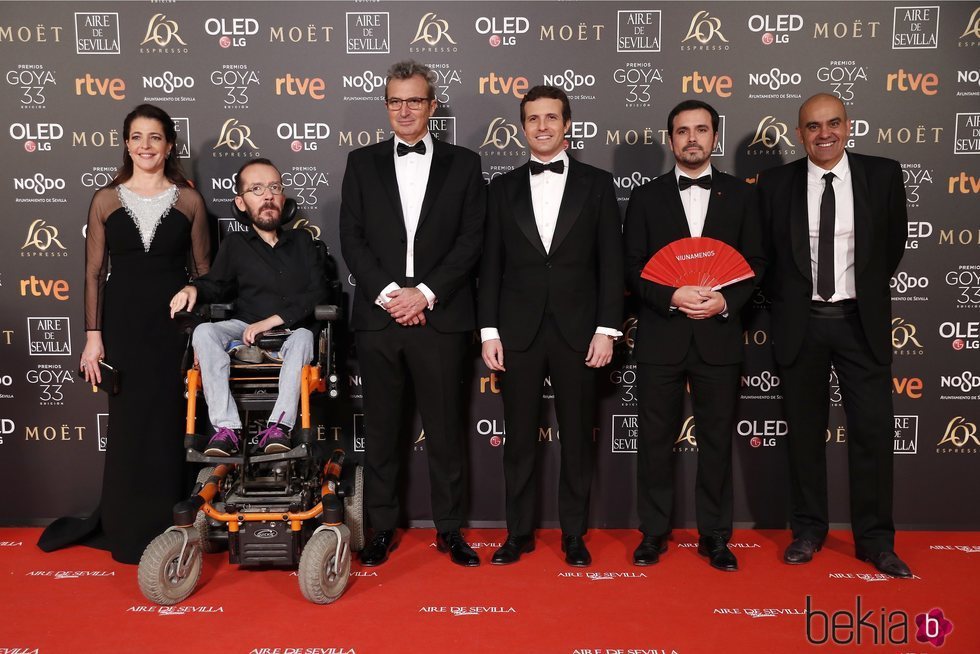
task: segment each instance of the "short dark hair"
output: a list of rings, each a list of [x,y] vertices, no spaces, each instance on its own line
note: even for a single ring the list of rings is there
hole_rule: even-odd
[[[243,193],[241,177],[242,173],[248,168],[255,165],[267,165],[273,167],[279,172],[279,170],[269,158],[259,157],[246,161],[238,170],[235,175],[235,187],[236,195],[240,195]]]
[[[568,95],[562,90],[554,86],[544,85],[538,85],[531,88],[523,97],[520,104],[520,113],[521,125],[523,126],[525,118],[525,103],[544,98],[560,100],[562,104],[562,112],[563,124],[571,120],[571,111]]]
[[[435,99],[436,83],[439,80],[437,74],[427,66],[411,59],[409,60],[401,61],[394,64],[388,69],[385,84],[385,100],[388,100],[387,91],[389,82],[393,79],[403,80],[410,79],[415,76],[420,76],[426,81],[428,89],[428,94],[427,99],[431,100]]]
[[[672,135],[674,118],[681,112],[701,109],[705,110],[710,114],[713,131],[718,133],[720,119],[718,113],[711,105],[699,100],[685,100],[676,105],[670,112],[667,119],[668,135]]]

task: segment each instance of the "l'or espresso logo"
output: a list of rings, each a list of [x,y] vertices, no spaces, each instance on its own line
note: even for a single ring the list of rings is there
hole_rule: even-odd
[[[478,17],[475,22],[475,29],[477,33],[485,36],[489,35],[488,42],[494,48],[501,46],[512,46],[517,44],[517,37],[529,32],[530,27],[529,20],[522,16],[505,16],[503,17]]]
[[[980,265],[974,264],[966,265],[960,265],[957,269],[948,271],[945,276],[946,284],[959,292],[955,299],[957,308],[980,309]]]
[[[11,123],[8,132],[10,137],[16,141],[23,141],[23,146],[26,152],[45,151],[51,151],[53,143],[64,137],[64,128],[58,123]]]
[[[682,93],[707,94],[714,94],[724,98],[732,96],[732,89],[733,81],[731,76],[725,75],[703,74],[696,70],[689,75],[683,75],[681,82],[681,89]]]
[[[56,86],[57,82],[54,71],[48,69],[42,64],[20,64],[8,70],[5,77],[7,83],[20,93],[19,101],[21,109],[28,109],[33,110],[46,108],[46,95],[51,86]]]
[[[957,113],[955,119],[954,154],[967,154],[971,155],[980,154],[980,113],[971,113]]]
[[[896,73],[887,73],[886,84],[886,91],[891,92],[917,92],[927,96],[934,96],[938,93],[939,77],[937,73],[907,72],[901,68]]]
[[[319,122],[307,122],[305,123],[280,123],[277,127],[277,136],[282,140],[290,142],[290,148],[293,152],[312,151],[317,151],[319,146],[325,143],[331,132],[329,124]]]
[[[698,445],[696,440],[695,423],[693,416],[688,416],[684,422],[672,448],[674,452],[690,453],[698,451]]]
[[[259,22],[253,18],[244,18],[240,17],[230,18],[220,17],[222,18],[210,17],[205,20],[204,25],[205,32],[211,36],[219,36],[218,43],[221,48],[238,47],[243,47],[247,45],[247,37],[257,35],[259,30]]]
[[[908,207],[918,207],[920,200],[920,189],[925,185],[929,185],[933,184],[933,172],[931,169],[923,168],[921,163],[915,162],[906,162],[901,164],[907,203]],[[912,238],[911,232],[908,237]]]
[[[868,82],[867,70],[866,66],[857,65],[855,61],[848,61],[834,60],[816,70],[816,80],[829,86],[832,92],[845,104],[853,104],[857,84]]]
[[[700,10],[693,16],[686,35],[682,40],[680,47],[680,51],[728,51],[730,48],[728,40],[721,31],[722,24],[720,19],[711,15],[708,11]]]
[[[315,100],[321,100],[325,99],[325,83],[323,79],[319,77],[308,78],[306,77],[295,77],[290,73],[286,73],[285,77],[278,77],[275,81],[275,95],[303,96],[307,96]]]
[[[516,124],[498,116],[492,119],[488,125],[485,137],[479,148],[485,153],[501,156],[526,156],[526,149],[519,137],[520,130]]]
[[[0,43],[60,43],[63,26],[56,26],[39,23],[34,23],[30,25],[0,25]]]
[[[117,12],[75,12],[76,55],[120,55],[119,17]]]
[[[40,406],[64,406],[64,386],[75,382],[72,370],[57,364],[40,364],[26,372],[26,381],[38,390],[38,400]]]
[[[319,172],[316,166],[294,166],[289,170],[282,173],[283,186],[289,190],[288,195],[294,198],[298,205],[303,208],[315,208],[318,203],[317,193],[320,189],[329,187],[329,173]]]
[[[971,47],[980,46],[980,7],[976,7],[966,23],[963,33],[959,36],[958,47]]]
[[[908,6],[908,7],[894,7],[894,21],[892,41],[892,49],[936,49],[938,45],[939,15],[940,6]]]
[[[428,12],[420,19],[416,32],[410,44],[409,52],[416,53],[458,52],[457,44],[450,33],[448,20],[439,18],[435,12]]]
[[[20,250],[21,257],[65,257],[69,255],[67,249],[60,241],[58,228],[52,225],[48,225],[45,220],[40,218],[34,220],[28,228],[27,236]]]
[[[972,422],[961,416],[954,416],[947,424],[943,435],[937,444],[936,452],[942,454],[973,454],[980,453],[980,440],[976,423]]]
[[[613,72],[613,81],[625,90],[625,107],[630,108],[647,108],[652,106],[652,97],[660,90],[656,87],[663,85],[663,68],[654,68],[650,62],[628,62]]]
[[[179,25],[177,21],[161,13],[157,13],[150,18],[144,37],[140,44],[140,54],[185,54],[189,52],[186,42],[179,33]]]
[[[755,33],[761,33],[761,40],[764,45],[781,44],[790,43],[790,33],[802,30],[803,26],[803,18],[797,14],[791,14],[761,15],[757,14],[749,17],[748,22],[748,29]]]
[[[904,318],[900,317],[895,317],[892,321],[892,331],[891,336],[893,352],[894,356],[917,356],[924,354],[924,348],[917,335],[917,329],[915,324],[906,322]]]
[[[235,118],[229,118],[222,125],[218,139],[212,149],[212,157],[251,157],[261,156],[259,148],[252,139],[252,130],[248,125]]]
[[[126,85],[124,80],[120,78],[106,78],[94,77],[91,73],[87,73],[82,77],[75,78],[75,95],[80,96],[107,96],[117,101],[126,99]]]
[[[661,52],[662,24],[662,15],[661,10],[618,10],[617,15],[617,52]]]
[[[779,121],[772,115],[767,115],[762,118],[757,125],[752,141],[747,145],[746,155],[792,155],[796,153],[795,146],[788,137],[789,127],[785,122]]]
[[[13,188],[15,192],[15,203],[67,203],[67,199],[62,192],[66,190],[66,182],[64,178],[55,178],[49,177],[43,173],[39,172],[30,175],[13,178]]]
[[[346,12],[346,54],[390,54],[390,17],[389,12]]]
[[[225,64],[219,69],[213,70],[210,75],[211,84],[225,90],[224,109],[248,109],[250,100],[249,93],[261,84],[258,71],[251,70],[246,64]]]
[[[72,354],[71,345],[70,320],[66,317],[28,317],[28,339],[30,356],[67,356]]]
[[[942,338],[950,340],[950,344],[953,350],[959,351],[964,350],[980,350],[980,321],[946,321],[939,324],[939,334]]]

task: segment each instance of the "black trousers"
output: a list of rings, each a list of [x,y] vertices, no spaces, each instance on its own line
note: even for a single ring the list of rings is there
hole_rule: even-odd
[[[466,439],[463,421],[463,364],[471,333],[441,333],[428,326],[403,327],[393,322],[382,330],[356,332],[356,343],[364,390],[365,462],[365,506],[369,521],[376,530],[391,529],[397,527],[400,510],[398,487],[401,464],[399,441],[406,435],[400,433],[406,389],[409,382],[413,384],[425,434],[425,449],[428,458],[431,506],[436,529],[443,532],[460,528],[464,520],[467,471]]]
[[[731,453],[736,404],[739,392],[740,364],[713,365],[703,361],[693,340],[686,356],[680,363],[670,365],[638,363],[638,401],[639,433],[637,450],[637,506],[642,534],[649,536],[663,536],[670,532],[674,490],[673,447],[682,425],[685,384],[690,381],[698,453],[695,498],[697,527],[701,536],[717,536],[729,541],[732,532],[733,502]]]
[[[790,365],[780,367],[784,400],[784,410],[789,430],[788,438],[791,475],[791,526],[794,537],[823,542],[829,525],[826,468],[826,434],[829,412],[829,380],[832,363],[837,373],[846,417],[851,519],[856,547],[867,553],[894,550],[894,531],[892,510],[893,462],[893,432],[894,426],[890,365],[878,363],[869,348],[854,305],[844,310],[812,310],[801,350],[796,360]]]
[[[558,495],[559,520],[563,534],[577,536],[586,533],[590,491],[593,472],[594,445],[592,433],[595,413],[595,370],[585,365],[586,352],[573,349],[563,338],[553,316],[545,316],[542,325],[530,347],[525,351],[505,350],[504,364],[507,370],[501,376],[506,428],[504,451],[504,469],[506,496],[506,520],[509,533],[520,537],[533,533],[537,486],[534,474],[539,451],[538,440],[541,421],[542,387],[545,376],[550,374],[560,435],[560,471]]]

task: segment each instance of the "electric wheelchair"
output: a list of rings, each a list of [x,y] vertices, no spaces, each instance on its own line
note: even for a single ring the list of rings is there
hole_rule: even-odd
[[[349,577],[352,552],[364,548],[362,468],[347,460],[344,451],[320,452],[312,419],[311,395],[319,392],[336,399],[339,392],[335,332],[340,313],[336,304],[316,306],[315,314],[318,330],[313,361],[302,368],[299,420],[291,434],[291,450],[270,454],[251,452],[259,422],[253,414],[265,416],[276,403],[280,362],[243,363],[232,358],[229,385],[243,419],[243,447],[234,457],[217,457],[201,454],[209,437],[197,429],[198,400],[203,398],[201,371],[193,363],[190,335],[196,325],[207,320],[223,320],[231,316],[232,304],[212,304],[175,316],[189,338],[184,360],[187,407],[184,443],[187,462],[204,463],[190,498],[174,506],[172,526],[153,540],[145,550],[138,567],[138,584],[146,599],[161,605],[175,605],[191,595],[202,572],[203,554],[228,550],[229,562],[247,567],[297,568],[301,593],[311,602],[324,604],[336,601],[345,590]],[[258,339],[256,345],[264,351],[277,352],[289,334],[269,332]],[[328,268],[328,279],[337,280],[336,269],[321,241],[317,242]],[[289,199],[282,215],[284,224],[295,215],[295,204]],[[341,302],[340,283],[333,283],[331,301]]]

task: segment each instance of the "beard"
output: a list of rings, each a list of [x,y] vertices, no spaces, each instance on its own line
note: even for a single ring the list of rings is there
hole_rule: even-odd
[[[252,218],[252,222],[256,227],[265,231],[275,231],[281,225],[281,212],[278,207],[272,204],[265,204],[260,208]],[[271,210],[275,215],[269,215],[266,210]]]
[[[696,166],[704,163],[709,159],[710,154],[699,148],[695,149],[688,149],[683,151],[679,159],[690,166]]]

